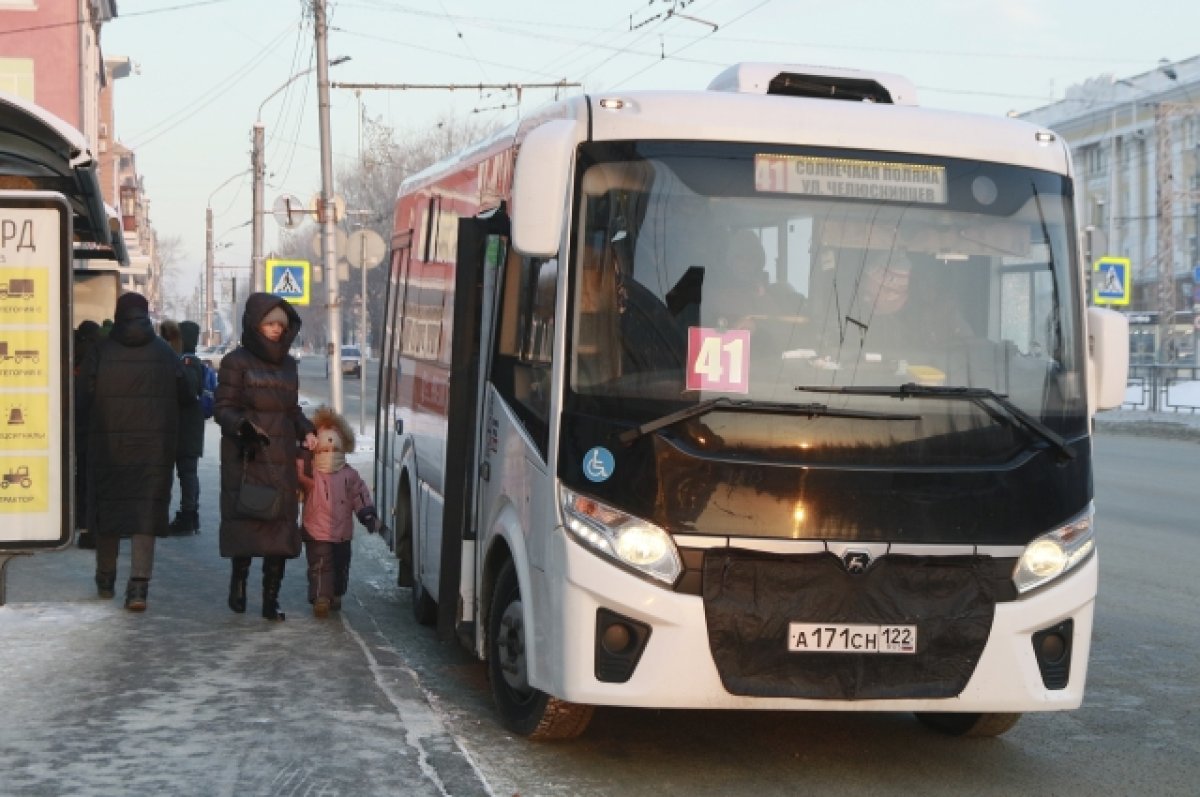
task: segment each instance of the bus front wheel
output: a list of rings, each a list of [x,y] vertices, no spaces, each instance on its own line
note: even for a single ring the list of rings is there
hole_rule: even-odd
[[[421,552],[415,549],[413,515],[409,498],[408,485],[406,481],[401,483],[396,502],[396,513],[397,525],[395,546],[398,562],[397,585],[401,587],[411,587],[412,610],[414,619],[420,625],[431,626],[436,623],[438,608],[436,602],[421,582],[416,557]]]
[[[946,713],[918,712],[915,716],[923,724],[930,728],[951,736],[974,737],[998,737],[1013,728],[1021,717],[1021,713]]]
[[[584,732],[594,712],[594,706],[571,703],[552,697],[529,685],[525,645],[526,632],[523,619],[523,607],[518,578],[513,564],[509,561],[501,571],[497,580],[489,613],[487,651],[489,679],[494,700],[504,726],[513,732],[533,740],[573,739]]]

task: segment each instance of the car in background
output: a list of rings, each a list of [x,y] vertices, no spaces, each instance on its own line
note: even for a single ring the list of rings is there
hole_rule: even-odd
[[[196,350],[197,356],[201,359],[211,368],[215,370],[219,369],[221,361],[225,355],[237,347],[236,344],[223,343],[209,346],[198,346]]]
[[[358,347],[354,346],[341,346],[341,367],[343,376],[351,376],[362,379],[362,360],[361,353]]]

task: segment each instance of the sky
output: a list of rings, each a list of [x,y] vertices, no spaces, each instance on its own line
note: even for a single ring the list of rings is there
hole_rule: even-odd
[[[585,4],[572,0],[432,0],[326,0],[330,25],[328,55],[351,59],[330,69],[331,82],[460,85],[571,82],[583,85],[568,92],[661,88],[702,89],[726,66],[743,61],[814,64],[897,73],[914,82],[920,105],[993,115],[1030,110],[1062,99],[1067,87],[1105,74],[1121,79],[1156,69],[1161,59],[1176,61],[1200,54],[1200,4],[1163,0],[825,0],[619,0]],[[135,72],[115,84],[115,134],[135,152],[159,238],[179,238],[180,258],[169,292],[189,296],[200,280],[205,252],[205,208],[213,209],[218,278],[248,274],[251,251],[250,129],[259,118],[266,128],[266,210],[284,193],[308,202],[321,185],[316,76],[315,55],[311,0],[118,0],[118,17],[104,27],[101,42],[105,57],[129,56]],[[554,91],[530,87],[519,93],[488,90],[331,90],[330,112],[334,172],[352,166],[358,157],[360,112],[405,134],[420,134],[446,115],[507,124],[554,97]],[[277,244],[279,228],[269,214],[264,222],[265,251]]]

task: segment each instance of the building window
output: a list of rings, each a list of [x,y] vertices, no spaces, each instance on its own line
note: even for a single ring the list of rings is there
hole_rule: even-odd
[[[122,229],[128,232],[136,231],[137,227],[137,190],[136,186],[122,186],[120,190],[120,199],[122,222]]]
[[[34,63],[32,59],[26,58],[0,58],[0,89],[32,102],[34,98]],[[4,0],[0,0],[0,10],[7,10]]]

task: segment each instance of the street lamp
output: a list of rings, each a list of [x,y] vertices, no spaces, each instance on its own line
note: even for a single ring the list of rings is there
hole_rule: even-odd
[[[213,325],[214,303],[213,291],[214,285],[214,258],[213,219],[211,202],[215,194],[234,180],[243,176],[248,172],[244,170],[233,175],[224,181],[215,189],[210,194],[206,203],[206,260],[205,283],[205,338],[209,346],[213,344]]]
[[[291,76],[260,103],[252,131],[252,161],[251,168],[253,173],[252,258],[251,283],[254,290],[264,284],[263,247],[263,234],[265,165],[264,146],[265,130],[261,120],[261,116],[266,103],[296,80],[315,71],[317,67],[313,66]],[[331,61],[329,65],[333,66],[350,61],[350,56],[342,56]]]

